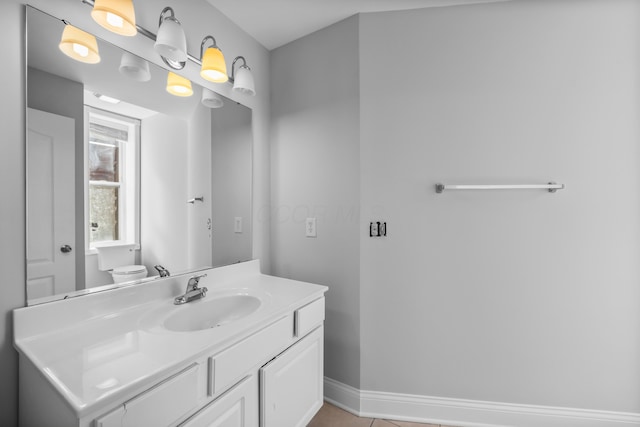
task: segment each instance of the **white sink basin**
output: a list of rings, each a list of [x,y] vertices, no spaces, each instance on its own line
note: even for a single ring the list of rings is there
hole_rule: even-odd
[[[261,306],[261,300],[254,296],[243,294],[237,294],[210,298],[207,296],[200,300],[188,303],[181,307],[179,311],[167,317],[163,324],[165,328],[172,331],[182,332],[195,331],[219,327],[240,319],[256,311]]]

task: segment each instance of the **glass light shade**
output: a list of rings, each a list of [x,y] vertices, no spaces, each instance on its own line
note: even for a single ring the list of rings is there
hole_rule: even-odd
[[[141,58],[128,52],[124,52],[122,55],[119,70],[121,74],[140,82],[145,82],[150,80],[151,76],[148,62]]]
[[[71,25],[65,25],[59,46],[60,50],[68,56],[75,60],[90,64],[94,64],[100,62],[100,59],[96,37]]]
[[[208,47],[201,58],[202,64],[200,75],[206,80],[217,83],[222,83],[227,82],[228,78],[225,60],[221,50],[216,47]]]
[[[92,18],[100,25],[109,30],[117,34],[125,36],[133,36],[137,34],[134,8],[132,0],[95,0],[94,6],[91,13]]]
[[[235,74],[233,90],[244,94],[251,95],[251,96],[255,95],[255,88],[254,79],[250,69],[245,66],[241,66]]]
[[[203,88],[202,93],[202,97],[201,101],[204,106],[210,108],[221,108],[224,104],[223,100],[220,95],[211,90],[207,88]]]
[[[183,77],[172,72],[168,72],[166,91],[175,96],[187,97],[192,95],[193,91],[191,81]]]
[[[187,48],[186,37],[183,29],[179,22],[176,19],[169,17],[163,19],[158,31],[154,48],[158,54],[170,60],[178,62],[183,62],[187,61]]]

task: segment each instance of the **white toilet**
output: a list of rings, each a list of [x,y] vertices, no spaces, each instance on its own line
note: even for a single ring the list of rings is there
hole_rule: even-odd
[[[114,283],[122,283],[140,279],[147,277],[148,273],[145,265],[134,265],[135,259],[135,245],[120,245],[114,246],[108,245],[95,247],[98,253],[98,269],[102,271],[110,271]]]

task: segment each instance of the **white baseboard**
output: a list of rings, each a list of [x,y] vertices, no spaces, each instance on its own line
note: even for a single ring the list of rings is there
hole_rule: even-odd
[[[324,377],[324,397],[326,401],[355,415],[360,415],[360,390],[327,377]]]
[[[598,427],[640,427],[640,414],[532,405],[515,404],[458,399],[369,391],[363,391],[326,377],[324,381],[325,400],[356,415],[364,417],[449,425],[465,427]]]

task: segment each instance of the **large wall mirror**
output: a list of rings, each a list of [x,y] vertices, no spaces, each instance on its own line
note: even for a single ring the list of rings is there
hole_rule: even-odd
[[[174,96],[166,91],[168,71],[133,55],[103,40],[97,39],[100,62],[93,64],[79,62],[65,55],[58,47],[66,23],[27,5],[27,304],[40,303],[153,279],[168,272],[172,275],[249,260],[252,256],[251,182],[252,164],[251,109],[220,96],[223,106],[216,109],[218,95],[192,82],[193,95],[186,97]],[[148,65],[150,71],[142,77],[126,72],[131,62]]]

